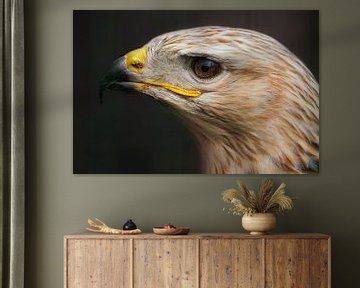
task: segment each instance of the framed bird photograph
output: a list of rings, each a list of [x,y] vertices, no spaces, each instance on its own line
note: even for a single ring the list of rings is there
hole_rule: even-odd
[[[250,11],[246,10],[207,11],[193,10],[100,11],[75,10],[73,17],[73,173],[78,174],[306,174],[319,173],[319,10]]]

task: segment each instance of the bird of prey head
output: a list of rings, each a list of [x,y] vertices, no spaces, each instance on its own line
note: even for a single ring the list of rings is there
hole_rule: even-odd
[[[115,61],[112,67],[102,80],[102,89],[133,89],[146,94],[173,107],[184,118],[186,123],[197,139],[202,156],[203,173],[309,173],[318,171],[319,149],[319,86],[312,74],[299,59],[275,39],[255,31],[233,28],[208,26],[171,32],[156,37],[139,49],[130,52]]]

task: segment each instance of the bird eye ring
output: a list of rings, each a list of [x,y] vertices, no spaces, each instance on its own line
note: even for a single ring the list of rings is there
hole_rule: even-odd
[[[196,58],[195,58],[192,64],[192,69],[196,76],[201,79],[210,79],[216,76],[220,73],[221,69],[219,64],[209,59],[202,57],[198,57]]]

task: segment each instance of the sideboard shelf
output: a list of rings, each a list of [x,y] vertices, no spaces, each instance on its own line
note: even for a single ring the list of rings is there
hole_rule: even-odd
[[[285,288],[289,287],[314,288],[330,288],[330,275],[331,241],[329,236],[322,234],[273,234],[258,236],[254,236],[247,234],[228,234],[206,233],[192,234],[180,236],[170,236],[150,234],[130,235],[115,235],[93,234],[84,233],[64,236],[64,288],[100,287],[115,288],[168,288],[172,287],[191,288]]]

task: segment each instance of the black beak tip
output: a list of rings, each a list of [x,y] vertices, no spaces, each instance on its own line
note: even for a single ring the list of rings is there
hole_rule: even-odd
[[[99,97],[101,105],[103,102],[104,91],[108,89],[115,90],[119,89],[118,85],[115,83],[124,81],[127,79],[127,75],[124,68],[124,57],[122,57],[118,59],[114,61],[114,62],[109,69],[105,72],[100,81],[99,92]]]

